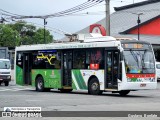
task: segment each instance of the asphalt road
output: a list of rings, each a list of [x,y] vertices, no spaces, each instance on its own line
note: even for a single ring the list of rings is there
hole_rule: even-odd
[[[18,107],[24,106],[29,107],[42,107],[42,110],[47,111],[77,111],[109,111],[107,110],[114,111],[119,111],[124,110],[122,111],[128,110],[135,111],[139,110],[146,111],[144,110],[156,111],[160,111],[160,83],[158,83],[158,88],[155,90],[145,90],[129,92],[131,93],[128,96],[124,97],[119,96],[119,94],[113,94],[109,92],[107,93],[108,92],[103,93],[103,95],[96,96],[87,94],[87,92],[86,91],[82,91],[76,92],[78,91],[74,91],[71,93],[62,93],[57,90],[51,90],[51,92],[37,92],[34,87],[26,86],[11,85],[7,87],[3,85],[1,86],[0,87],[0,109],[2,109],[7,106]]]
[[[10,85],[8,87],[4,86],[5,85],[0,86],[0,111],[3,111],[4,106],[5,107],[41,107],[43,112],[44,111],[160,111],[160,83],[158,83],[158,86],[156,90],[145,90],[129,92],[131,93],[125,97],[122,97],[117,94],[107,93],[103,93],[103,95],[96,96],[92,95],[88,95],[86,91],[74,91],[71,93],[61,93],[57,90],[51,90],[51,92],[39,92],[35,91],[35,88],[28,86],[19,86],[14,84],[13,80]]]

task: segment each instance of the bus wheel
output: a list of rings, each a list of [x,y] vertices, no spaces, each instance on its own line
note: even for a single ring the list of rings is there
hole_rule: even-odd
[[[36,91],[43,92],[44,90],[44,81],[42,77],[40,75],[36,80]]]
[[[6,81],[4,82],[6,87],[7,86],[9,85],[9,81]]]
[[[125,96],[131,91],[127,90],[123,90],[118,93],[122,96]]]
[[[97,78],[92,78],[90,82],[89,81],[88,89],[88,93],[94,95],[98,95],[102,94],[102,91],[100,90],[100,86],[98,81]]]

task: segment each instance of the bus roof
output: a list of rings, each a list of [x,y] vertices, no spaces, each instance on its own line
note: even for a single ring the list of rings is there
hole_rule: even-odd
[[[83,41],[72,42],[58,43],[43,44],[29,45],[24,45],[17,47],[16,46],[16,51],[28,51],[35,50],[56,49],[69,49],[84,48],[91,48],[106,47],[116,47],[120,45],[120,41],[116,41],[116,39],[112,37],[108,36],[103,36],[101,37],[88,37]]]
[[[145,44],[143,43],[149,44],[148,42],[133,40],[134,39],[126,40],[116,40],[116,38],[109,36],[102,36],[98,37],[87,37],[83,40],[81,40],[74,42],[57,43],[43,44],[28,45],[24,45],[17,47],[16,46],[16,51],[28,51],[39,50],[43,50],[60,49],[68,49],[85,48],[92,48],[109,47],[115,47],[120,46],[121,43],[141,43]]]
[[[71,43],[59,43],[49,44],[45,44],[29,45],[25,45],[17,47],[16,46],[16,51],[22,51],[20,50],[24,51],[37,50],[42,50],[49,49],[47,50],[52,49],[69,49],[84,48],[91,48],[106,47],[116,47],[120,45],[120,41],[111,41],[109,42],[102,42],[86,43],[81,43],[77,42]]]

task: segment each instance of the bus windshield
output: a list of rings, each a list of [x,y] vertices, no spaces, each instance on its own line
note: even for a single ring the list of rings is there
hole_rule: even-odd
[[[153,52],[149,50],[144,50],[146,49],[142,50],[134,49],[130,49],[128,50],[124,50],[124,59],[126,71],[126,73],[154,73],[155,71],[155,65]]]
[[[4,61],[0,60],[0,69],[10,69],[10,62],[8,61]]]

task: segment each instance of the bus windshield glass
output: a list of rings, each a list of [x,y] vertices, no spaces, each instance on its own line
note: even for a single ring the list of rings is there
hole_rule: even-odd
[[[4,61],[0,60],[0,69],[10,69],[10,62],[8,61]]]
[[[126,73],[155,73],[155,67],[154,56],[151,48],[148,47],[148,49],[145,48],[147,48],[146,46],[148,45],[144,45],[145,47],[144,49],[143,46],[143,45],[139,47],[141,48],[136,48],[124,49],[124,58]],[[135,45],[130,45],[133,46]]]

